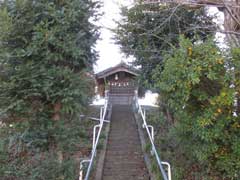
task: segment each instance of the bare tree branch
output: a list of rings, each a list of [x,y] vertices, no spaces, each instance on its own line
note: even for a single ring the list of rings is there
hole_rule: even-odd
[[[240,19],[236,18],[236,16],[233,11],[224,1],[225,0],[222,0],[222,1],[224,5],[224,6],[229,14],[236,23],[240,26]]]

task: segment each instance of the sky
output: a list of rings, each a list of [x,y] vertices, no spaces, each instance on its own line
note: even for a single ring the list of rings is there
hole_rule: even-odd
[[[96,49],[99,53],[99,59],[96,64],[94,68],[94,72],[98,72],[115,65],[123,61],[128,62],[133,60],[130,59],[126,59],[123,54],[121,54],[119,46],[115,44],[113,39],[114,35],[109,29],[112,29],[116,27],[116,23],[113,21],[117,21],[121,19],[120,13],[120,9],[121,5],[130,5],[132,1],[130,0],[102,0],[103,4],[102,11],[103,9],[104,14],[100,20],[100,25],[102,26],[100,40],[99,39],[96,45]]]
[[[114,34],[108,29],[112,29],[116,28],[116,24],[115,21],[119,21],[121,18],[120,13],[120,9],[121,5],[131,5],[134,0],[101,0],[103,3],[102,12],[103,10],[104,14],[101,18],[98,25],[102,26],[100,40],[97,41],[96,48],[99,54],[99,58],[94,68],[95,73],[96,73],[105,69],[113,66],[121,62],[122,61],[126,62],[130,62],[134,60],[131,58],[126,59],[126,57],[121,52],[119,46],[114,43],[114,38],[113,40]],[[216,15],[216,20],[215,20],[223,29],[223,21],[224,17],[223,13],[219,12],[216,7],[212,7],[208,10],[210,15]],[[216,38],[220,45],[224,47],[224,35],[220,33],[217,33]]]
[[[103,4],[102,10],[104,13],[99,22],[100,23],[98,24],[102,26],[100,40],[99,39],[96,45],[96,49],[99,53],[99,58],[94,68],[95,73],[96,73],[105,69],[113,66],[121,62],[121,61],[128,62],[132,61],[132,59],[126,59],[126,58],[121,52],[119,46],[115,44],[113,39],[114,35],[109,29],[113,29],[117,26],[116,25],[115,21],[119,21],[121,19],[120,12],[120,6],[123,5],[131,5],[133,1],[134,0],[102,0]],[[144,98],[140,99],[139,103],[143,105],[154,105],[156,102],[158,96],[156,93],[154,94],[149,91],[147,91]],[[223,23],[224,15],[217,10],[217,8],[211,7],[208,11],[210,15],[214,15],[216,16],[216,20],[215,20],[223,29]],[[220,45],[222,45],[224,41],[224,35],[220,33],[217,33],[216,38]],[[94,100],[93,104],[103,104],[104,100],[99,97],[98,97]]]
[[[219,11],[216,7],[210,7],[208,10],[208,12],[210,15],[216,17],[212,20],[216,23],[217,23],[221,30],[224,30],[224,13]],[[219,47],[223,49],[227,48],[227,45],[223,42],[225,42],[225,34],[218,32],[217,32],[215,36],[215,40],[217,41]]]

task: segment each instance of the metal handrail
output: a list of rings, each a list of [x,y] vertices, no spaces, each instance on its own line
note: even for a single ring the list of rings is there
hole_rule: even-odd
[[[101,108],[100,115],[100,123],[94,127],[93,141],[93,145],[91,153],[91,155],[90,159],[81,161],[80,164],[80,173],[79,180],[82,180],[83,178],[83,166],[82,164],[86,162],[89,163],[88,166],[86,174],[84,180],[88,180],[89,178],[93,163],[94,159],[96,155],[97,147],[104,122],[106,122],[105,117],[107,112],[108,104],[108,96],[106,91],[105,102],[104,106]],[[96,133],[96,128],[99,128],[97,135],[97,138],[95,134],[95,131]]]
[[[169,180],[171,180],[171,167],[169,163],[167,162],[162,162],[164,161],[160,162],[164,165],[166,165],[168,169],[168,176]]]
[[[93,117],[89,117],[84,115],[80,115],[80,118],[84,117],[85,118],[95,121],[101,121],[101,119]],[[108,120],[102,120],[105,122],[110,123],[110,121]]]
[[[138,101],[136,92],[135,94],[135,98],[134,96],[135,102],[135,104],[143,120],[143,128],[145,128],[147,132],[148,136],[152,146],[152,150],[151,153],[156,156],[155,157],[156,159],[160,170],[163,178],[165,180],[171,180],[171,173],[170,164],[166,162],[162,162],[158,154],[154,143],[153,132],[153,127],[148,125],[146,121],[146,112],[142,110],[141,106]],[[168,176],[167,176],[165,171],[163,167],[163,165],[167,165],[168,167]],[[151,131],[150,133],[149,127],[151,127]]]

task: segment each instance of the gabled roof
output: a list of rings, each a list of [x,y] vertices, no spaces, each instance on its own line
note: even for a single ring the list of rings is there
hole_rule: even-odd
[[[96,78],[99,79],[104,78],[115,73],[123,71],[124,72],[126,72],[135,76],[139,75],[138,74],[137,71],[138,70],[130,66],[123,62],[122,62],[117,65],[113,67],[111,67],[105,70],[98,73],[96,73]]]

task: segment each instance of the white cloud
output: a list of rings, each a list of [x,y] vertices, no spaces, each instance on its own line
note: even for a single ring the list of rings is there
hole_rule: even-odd
[[[102,10],[104,13],[103,17],[100,19],[99,24],[102,26],[100,40],[97,42],[96,49],[99,53],[99,59],[96,64],[94,68],[95,72],[98,72],[115,65],[121,62],[121,60],[126,61],[131,61],[131,59],[125,59],[124,55],[122,54],[118,45],[114,44],[114,39],[113,41],[114,34],[108,29],[112,29],[116,27],[116,25],[115,21],[117,21],[121,19],[120,13],[120,9],[121,5],[130,5],[132,1],[128,0],[102,0],[103,4],[103,6]]]
[[[122,54],[121,53],[119,46],[115,44],[113,38],[114,38],[114,34],[108,29],[112,29],[116,27],[116,25],[115,21],[119,21],[121,18],[120,13],[120,9],[121,5],[130,5],[132,4],[134,0],[102,0],[103,4],[102,10],[104,14],[98,23],[98,24],[102,26],[100,40],[98,40],[96,47],[96,49],[99,53],[99,58],[94,67],[95,72],[98,72],[115,65],[121,62],[122,60],[126,62],[132,61],[132,58],[126,59],[124,55]],[[209,7],[208,11],[210,15],[216,16],[216,17],[214,21],[218,23],[222,30],[223,28],[224,18],[224,14],[217,9],[216,7]],[[217,33],[216,38],[220,46],[221,47],[225,47],[224,42],[225,35],[221,33]]]
[[[214,7],[209,7],[208,10],[209,15],[210,15],[214,17],[213,20],[220,28],[222,30],[224,30],[224,13],[218,10],[218,8]],[[228,47],[227,46],[225,42],[226,35],[222,33],[218,32],[217,31],[215,38],[215,39],[217,42],[220,48],[224,49]]]

